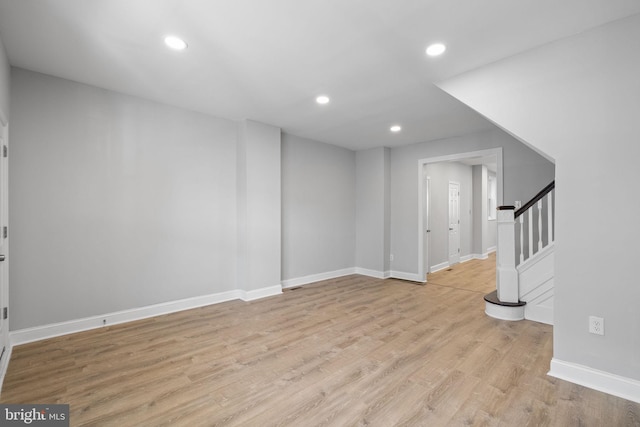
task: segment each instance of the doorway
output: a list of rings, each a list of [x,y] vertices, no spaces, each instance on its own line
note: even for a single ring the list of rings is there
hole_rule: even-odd
[[[449,226],[448,230],[449,262],[449,266],[460,262],[460,183],[451,181],[449,182],[448,199],[448,222]]]
[[[430,177],[426,175],[424,176],[423,185],[424,190],[423,193],[422,202],[424,207],[422,216],[423,224],[421,233],[423,234],[423,271],[428,273],[430,264],[429,262],[430,246],[431,241],[430,236],[431,231],[429,219],[430,213]]]
[[[433,228],[433,218],[436,214],[433,201],[433,182],[430,182],[429,197],[426,197],[427,187],[427,173],[425,173],[426,166],[434,163],[459,162],[470,164],[477,164],[490,158],[492,163],[495,163],[495,170],[497,193],[497,205],[500,206],[503,202],[503,160],[502,147],[497,148],[461,153],[422,159],[418,159],[418,216],[418,277],[427,278],[427,272],[437,271],[439,266],[432,267],[430,271],[430,262],[439,262],[433,258],[435,240],[440,242],[440,238],[436,239]],[[443,245],[442,249],[446,251],[444,245],[448,245],[447,239],[437,245]],[[445,210],[447,201],[442,199]],[[446,257],[443,265],[449,264]],[[442,235],[443,239],[449,238]],[[460,253],[457,257],[460,261]],[[429,175],[430,180],[434,178]],[[449,214],[445,212],[445,217]],[[458,237],[460,231],[458,227]],[[458,244],[458,248],[462,245]]]

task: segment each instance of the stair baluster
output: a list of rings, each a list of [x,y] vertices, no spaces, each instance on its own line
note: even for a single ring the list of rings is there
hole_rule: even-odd
[[[543,233],[542,224],[542,200],[543,199],[539,200],[537,204],[538,212],[538,251],[540,251],[543,247],[542,237]]]
[[[553,240],[553,202],[554,190],[552,190],[548,193],[547,200],[547,218],[548,244],[554,241]]]
[[[527,212],[528,216],[527,223],[528,221],[528,248],[527,259],[531,257],[533,253],[533,211],[530,207]]]
[[[519,216],[519,222],[518,222],[520,230],[519,255],[520,254],[519,260],[520,264],[524,262],[524,215]]]

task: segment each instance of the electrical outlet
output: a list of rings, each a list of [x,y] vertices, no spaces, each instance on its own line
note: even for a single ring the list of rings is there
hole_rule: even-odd
[[[593,334],[602,335],[604,335],[604,319],[599,317],[593,316],[589,316],[589,332]]]
[[[390,261],[393,262],[394,260],[394,255],[392,254],[390,254]]]

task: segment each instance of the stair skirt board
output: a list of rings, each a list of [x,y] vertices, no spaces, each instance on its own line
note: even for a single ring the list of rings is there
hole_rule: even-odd
[[[528,294],[521,296],[521,300],[527,302],[525,309],[525,318],[531,320],[551,325],[553,325],[554,290],[554,282],[553,277],[550,279],[543,283],[536,288],[531,290]]]
[[[525,319],[538,322],[540,323],[544,323],[549,325],[553,325],[553,307],[547,307],[540,305],[526,305],[525,308],[525,314],[524,312]]]
[[[554,289],[554,283],[555,247],[553,243],[546,247],[522,264],[517,267],[519,279],[519,290],[520,300],[527,303],[524,313],[526,319],[543,323],[553,325]]]

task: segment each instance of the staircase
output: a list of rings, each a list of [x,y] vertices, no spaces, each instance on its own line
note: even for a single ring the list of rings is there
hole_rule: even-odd
[[[552,182],[527,203],[517,209],[513,206],[502,206],[498,208],[497,267],[497,290],[485,296],[485,312],[489,316],[505,320],[517,320],[528,319],[553,325],[554,271],[554,194],[555,183]]]

